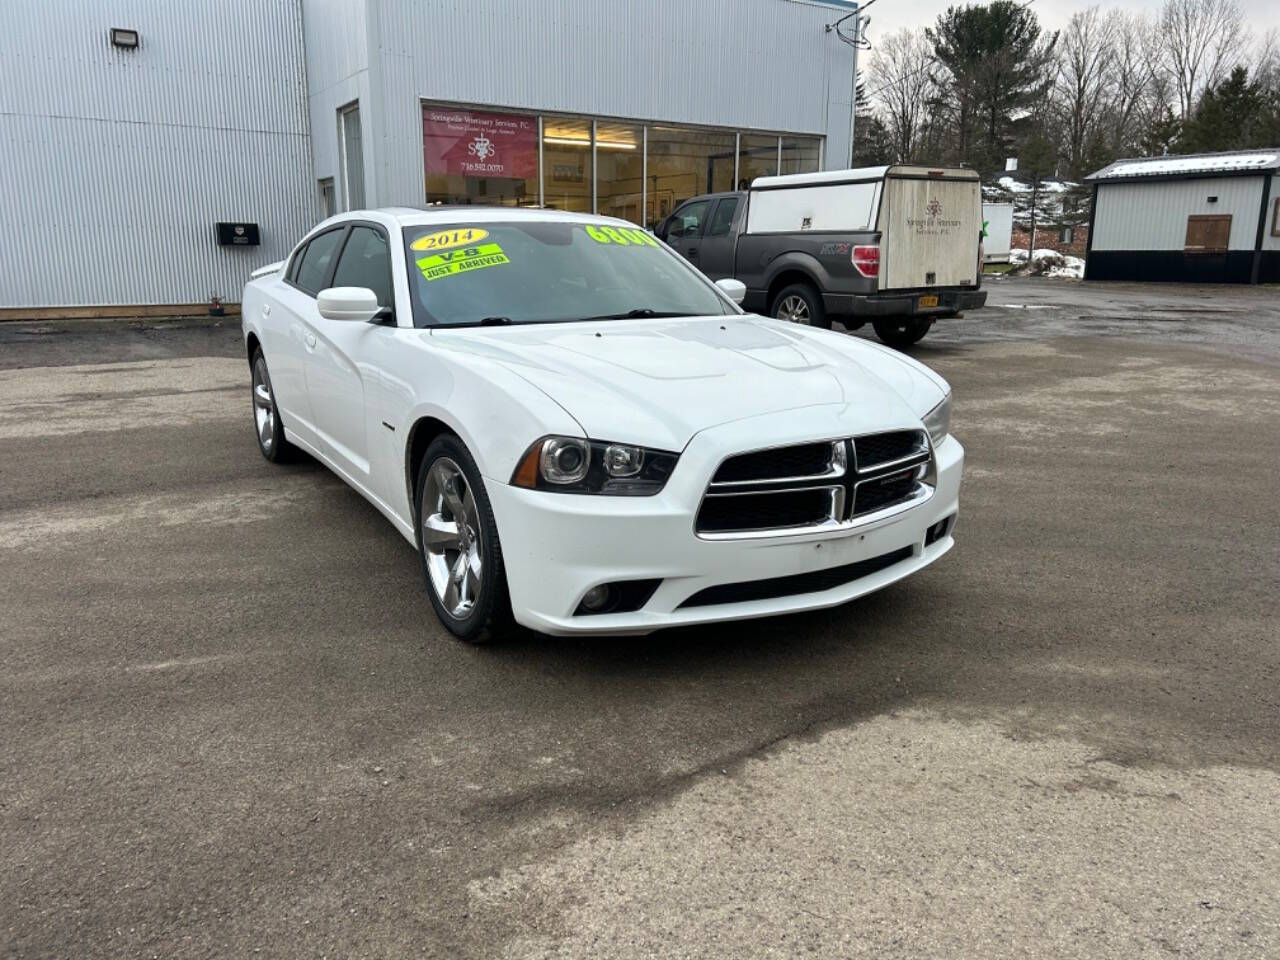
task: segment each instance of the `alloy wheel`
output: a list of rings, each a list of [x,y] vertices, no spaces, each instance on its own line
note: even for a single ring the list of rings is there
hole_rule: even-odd
[[[803,298],[797,295],[789,295],[781,301],[778,308],[777,318],[782,320],[806,325],[810,323],[810,314],[808,305]]]
[[[264,452],[270,452],[274,441],[276,411],[268,373],[264,359],[260,355],[253,367],[252,386],[255,420],[259,442]]]
[[[447,457],[440,457],[431,465],[424,486],[421,514],[422,538],[431,586],[444,609],[455,619],[466,619],[478,599],[482,584],[483,560],[479,518],[475,499],[463,473],[455,461]]]

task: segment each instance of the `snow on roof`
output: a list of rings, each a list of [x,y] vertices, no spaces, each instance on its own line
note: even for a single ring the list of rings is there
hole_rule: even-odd
[[[1280,169],[1280,148],[1274,149],[1119,160],[1087,177],[1088,181],[1202,174],[1215,175]]]

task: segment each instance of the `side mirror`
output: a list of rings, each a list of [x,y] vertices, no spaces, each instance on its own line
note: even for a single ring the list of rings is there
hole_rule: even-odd
[[[732,278],[723,278],[715,281],[715,284],[720,290],[724,294],[736,304],[741,304],[746,296],[747,289],[744,283],[739,280]]]
[[[317,297],[317,309],[322,317],[332,320],[359,322],[369,322],[379,314],[381,308],[373,291],[362,287],[333,287],[321,291]]]

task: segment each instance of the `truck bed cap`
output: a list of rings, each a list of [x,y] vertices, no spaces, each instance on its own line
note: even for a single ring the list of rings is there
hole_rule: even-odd
[[[940,166],[900,165],[877,166],[799,174],[757,177],[751,183],[751,190],[776,189],[801,186],[874,181],[883,179],[888,175],[919,176],[940,175],[947,179],[979,180],[977,172],[971,169]]]

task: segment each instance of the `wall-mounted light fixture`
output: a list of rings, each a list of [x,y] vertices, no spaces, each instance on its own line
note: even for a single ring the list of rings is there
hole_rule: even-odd
[[[140,40],[138,31],[124,28],[112,28],[110,32],[110,38],[113,46],[125,49],[136,49],[139,45]]]
[[[1212,204],[1218,202],[1218,196],[1214,195],[1207,196],[1207,202]]]

